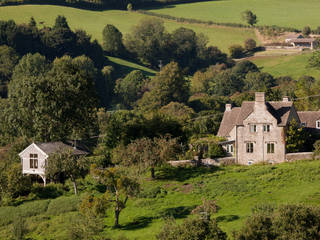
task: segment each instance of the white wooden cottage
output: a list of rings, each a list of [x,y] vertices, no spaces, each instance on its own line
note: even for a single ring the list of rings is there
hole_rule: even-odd
[[[72,150],[74,155],[87,155],[88,153],[87,151],[81,150],[69,144],[58,141],[60,142],[37,143],[33,143],[23,150],[19,155],[21,159],[22,167],[22,173],[27,175],[31,174],[40,176],[43,179],[44,185],[46,184],[45,169],[49,155],[52,154],[61,152],[69,150]]]

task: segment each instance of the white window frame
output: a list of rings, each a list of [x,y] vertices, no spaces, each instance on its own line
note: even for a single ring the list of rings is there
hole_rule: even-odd
[[[270,132],[271,126],[270,124],[264,124],[263,127],[263,131],[266,132]]]
[[[268,142],[267,145],[267,154],[274,154],[275,152],[275,143],[273,142]]]
[[[316,123],[316,128],[319,129],[320,129],[320,120],[317,120]]]
[[[254,143],[252,142],[247,142],[246,145],[246,153],[253,153],[254,151]]]
[[[226,152],[229,153],[233,153],[234,152],[234,148],[233,144],[228,144],[226,147]]]
[[[249,124],[250,132],[253,133],[257,132],[257,125],[255,124]]]
[[[30,153],[29,156],[29,164],[30,168],[34,169],[38,169],[38,160],[39,162],[38,158],[38,154],[34,154]]]

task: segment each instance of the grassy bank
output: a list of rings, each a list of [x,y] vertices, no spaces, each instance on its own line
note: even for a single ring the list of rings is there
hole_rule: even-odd
[[[304,75],[312,76],[316,78],[320,78],[320,71],[313,68],[307,68],[308,59],[309,59],[312,53],[304,53],[302,54],[298,54],[282,55],[276,56],[278,55],[268,56],[260,56],[249,58],[250,61],[254,62],[257,66],[261,68],[261,71],[267,72],[271,74],[276,77],[283,76],[290,76],[296,79]]]
[[[248,9],[252,10],[258,17],[258,25],[273,25],[289,27],[293,27],[301,29],[307,25],[316,28],[319,24],[320,17],[317,10],[320,8],[320,2],[316,0],[307,0],[303,1],[297,0],[248,0],[222,0],[220,1],[213,1],[172,5],[157,9],[153,9],[149,11],[180,17],[198,19],[208,21],[222,22],[226,23],[245,23],[241,18],[241,12],[242,12]]]
[[[120,218],[121,228],[116,230],[112,228],[113,220],[113,214],[110,210],[106,219],[106,233],[113,237],[122,235],[132,239],[155,239],[155,235],[160,231],[166,216],[173,216],[180,221],[189,216],[192,209],[200,203],[202,198],[215,199],[220,209],[216,216],[221,227],[230,235],[232,231],[240,228],[254,206],[268,203],[276,205],[290,203],[301,203],[311,205],[320,205],[320,161],[299,161],[301,162],[285,163],[277,165],[231,166],[213,169],[201,168],[171,168],[157,171],[158,180],[152,181],[146,177],[142,182],[142,192],[138,198],[129,200],[127,208],[121,214]],[[71,196],[48,200],[25,203],[17,207],[0,207],[0,216],[16,212],[19,208],[25,212],[28,227],[30,231],[29,236],[33,239],[68,239],[68,231],[73,221],[77,220],[77,214],[72,206],[77,206],[77,198]],[[0,228],[0,238],[5,240],[10,232],[11,226],[10,221],[1,217]],[[29,210],[31,205],[42,206],[34,210]]]

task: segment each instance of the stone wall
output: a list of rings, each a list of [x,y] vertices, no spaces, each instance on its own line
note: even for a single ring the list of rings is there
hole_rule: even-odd
[[[300,152],[298,153],[290,153],[286,154],[286,161],[290,162],[300,160],[312,160],[313,158],[313,152]],[[318,160],[320,157],[319,155],[317,158]]]

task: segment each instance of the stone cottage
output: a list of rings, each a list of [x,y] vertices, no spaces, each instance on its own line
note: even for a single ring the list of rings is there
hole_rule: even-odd
[[[48,157],[53,154],[65,151],[72,151],[73,154],[77,156],[86,155],[88,154],[88,152],[75,146],[73,146],[69,143],[65,143],[60,141],[56,142],[40,143],[32,143],[19,154],[22,164],[22,173],[25,174],[37,175],[41,177],[45,185],[46,184],[45,169],[47,162]]]
[[[316,130],[320,130],[320,111],[310,112],[297,112],[292,101],[290,101],[288,97],[284,97],[282,101],[265,101],[265,92],[257,92],[255,95],[255,101],[244,101],[241,106],[232,108],[231,104],[227,104],[221,124],[217,135],[226,138],[226,141],[221,143],[227,152],[229,156],[234,156],[236,163],[247,165],[260,162],[278,163],[286,161],[286,130],[291,120],[294,119],[300,124],[309,129]]]

